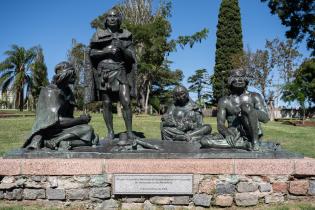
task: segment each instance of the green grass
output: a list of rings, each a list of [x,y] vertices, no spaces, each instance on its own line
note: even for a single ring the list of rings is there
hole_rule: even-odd
[[[260,206],[246,208],[242,207],[238,207],[234,206],[229,208],[225,208],[225,209],[230,210],[241,210],[245,209],[256,210],[315,210],[315,206],[314,202],[310,201],[290,201],[290,203],[283,204],[269,205],[258,205]],[[81,210],[86,209],[82,206],[72,207],[59,207],[55,208],[49,207],[45,207],[45,205],[36,202],[26,203],[22,201],[22,205],[20,200],[20,202],[10,202],[0,201],[0,210]],[[217,210],[222,209],[224,208],[212,207],[208,209]]]
[[[12,109],[0,109],[0,114],[4,113],[5,114],[15,114],[20,115],[31,114],[35,114],[35,112],[33,111],[23,110],[23,112],[18,111],[20,110]]]
[[[315,127],[303,127],[287,125],[277,122],[270,122],[263,125],[264,135],[265,133],[264,139],[280,143],[282,147],[290,151],[302,153],[306,156],[315,158]],[[9,150],[20,147],[30,132],[34,121],[34,117],[16,117],[12,118],[0,118],[0,156]],[[146,138],[160,138],[160,116],[144,116],[140,115],[133,117],[133,130],[144,133]],[[92,119],[91,124],[100,137],[105,137],[107,132],[105,126],[102,115],[100,114],[92,114]],[[114,116],[114,127],[116,133],[125,131],[125,128],[123,118]],[[216,125],[216,119],[207,117],[204,120],[205,123],[210,123],[213,129],[213,132],[217,132]]]

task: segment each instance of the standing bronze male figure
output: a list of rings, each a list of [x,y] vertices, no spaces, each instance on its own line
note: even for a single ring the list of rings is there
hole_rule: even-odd
[[[122,18],[118,11],[111,9],[107,14],[104,25],[105,29],[98,28],[90,43],[90,48],[88,57],[90,62],[90,66],[88,66],[86,81],[85,102],[88,103],[94,101],[103,101],[103,114],[108,132],[107,139],[112,140],[114,137],[112,107],[112,101],[120,101],[123,108],[122,112],[127,132],[128,138],[133,140],[132,125],[131,96],[135,96],[135,78],[136,64],[135,53],[132,41],[132,34],[127,30],[120,28]]]

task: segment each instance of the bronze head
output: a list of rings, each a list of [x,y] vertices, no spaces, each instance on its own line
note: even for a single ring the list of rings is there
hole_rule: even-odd
[[[52,83],[57,84],[74,84],[76,76],[75,74],[75,70],[73,66],[73,65],[66,61],[65,61],[58,63],[55,67],[55,75],[54,75]]]
[[[173,95],[174,101],[176,104],[184,104],[188,102],[189,100],[189,93],[186,87],[182,86],[183,85],[179,85],[175,87],[173,91]]]
[[[104,24],[105,26],[105,28],[112,27],[119,27],[121,25],[122,21],[122,16],[117,9],[113,8],[114,9],[111,9],[107,12]]]
[[[231,70],[228,80],[228,83],[231,88],[247,88],[247,86],[249,82],[249,78],[245,69],[239,68],[240,69],[235,69]]]

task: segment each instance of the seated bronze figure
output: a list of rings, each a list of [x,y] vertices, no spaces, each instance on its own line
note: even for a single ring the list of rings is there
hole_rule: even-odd
[[[174,89],[173,96],[174,102],[171,106],[167,111],[167,113],[162,116],[161,128],[161,132],[162,140],[175,141],[197,142],[203,137],[211,133],[211,125],[203,125],[203,119],[201,111],[199,108],[191,99],[186,88],[182,86],[178,86]]]
[[[231,72],[228,81],[230,89],[230,95],[222,97],[219,101],[218,105],[217,124],[219,133],[226,139],[230,146],[235,147],[246,145],[247,149],[256,151],[260,149],[260,141],[263,134],[260,124],[260,122],[265,123],[269,121],[269,117],[266,105],[264,103],[263,99],[260,94],[247,91],[247,87],[250,79],[246,76],[246,71],[242,69],[237,69],[232,71]],[[225,122],[227,121],[228,126],[226,128]]]
[[[88,115],[81,115],[80,117],[74,118],[75,98],[69,84],[74,84],[75,80],[75,72],[73,66],[67,62],[61,62],[55,66],[55,76],[53,77],[52,84],[42,88],[39,97],[36,113],[36,118],[32,129],[32,133],[23,145],[24,148],[31,149],[49,148],[51,149],[68,150],[74,147],[81,146],[90,146],[98,144],[99,140],[98,136],[94,132],[92,127],[88,124],[92,118]]]

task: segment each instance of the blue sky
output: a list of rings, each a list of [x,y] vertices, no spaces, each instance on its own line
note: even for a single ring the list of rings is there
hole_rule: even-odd
[[[16,44],[28,48],[37,45],[41,45],[44,50],[45,60],[48,67],[49,80],[52,78],[54,66],[59,62],[66,59],[67,51],[71,46],[71,41],[74,37],[77,41],[88,44],[91,37],[95,30],[90,27],[90,22],[97,16],[102,14],[120,1],[110,0],[29,0],[25,1],[17,0],[2,0],[0,10],[0,60],[5,59],[4,52],[9,49],[12,44]],[[184,81],[186,85],[187,78],[194,73],[195,69],[205,68],[211,76],[213,72],[215,54],[216,28],[220,3],[220,0],[197,0],[191,1],[177,0],[173,0],[173,7],[171,21],[173,30],[171,38],[175,38],[180,35],[189,35],[206,27],[209,29],[209,37],[201,43],[196,44],[191,50],[188,46],[183,50],[178,48],[177,52],[170,53],[169,59],[173,61],[172,68],[183,70],[185,76]],[[253,50],[264,48],[265,40],[276,38],[284,39],[285,27],[281,25],[279,18],[270,14],[269,9],[265,3],[261,3],[260,0],[239,0],[241,11],[244,49],[248,46]],[[305,57],[310,54],[305,47],[305,43],[301,43],[299,50]],[[156,6],[158,1],[154,0]]]

